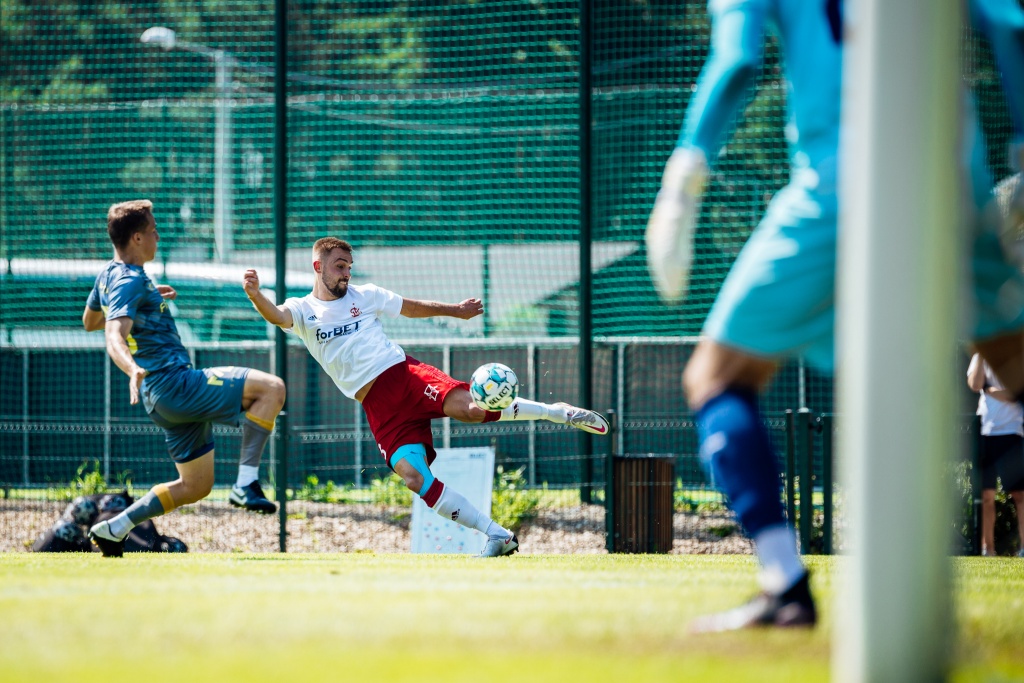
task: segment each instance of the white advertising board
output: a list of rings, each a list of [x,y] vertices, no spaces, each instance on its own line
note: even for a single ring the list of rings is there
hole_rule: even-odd
[[[490,516],[494,471],[495,451],[489,447],[461,448],[437,449],[437,456],[430,468],[436,478],[460,493],[484,514]],[[427,507],[421,498],[414,496],[411,524],[411,552],[416,553],[459,554],[477,554],[483,549],[486,539],[484,534],[443,518]]]

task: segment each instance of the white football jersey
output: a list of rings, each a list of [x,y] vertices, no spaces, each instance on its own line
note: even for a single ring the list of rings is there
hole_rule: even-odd
[[[287,299],[283,304],[292,313],[293,327],[286,330],[295,334],[303,341],[308,350],[346,396],[354,399],[358,390],[380,375],[385,370],[406,360],[404,349],[387,338],[380,317],[397,318],[400,314],[404,299],[393,292],[368,283],[363,285],[349,285],[345,297],[331,301],[320,300],[311,294]]]

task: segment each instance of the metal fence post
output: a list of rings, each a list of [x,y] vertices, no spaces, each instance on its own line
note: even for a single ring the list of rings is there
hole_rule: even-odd
[[[818,419],[822,437],[822,477],[823,499],[823,525],[822,529],[824,554],[829,555],[833,554],[833,497],[834,493],[833,472],[833,419],[831,415],[822,414]]]
[[[609,553],[615,553],[615,509],[614,505],[615,489],[614,462],[617,453],[616,442],[616,436],[618,429],[618,415],[616,410],[610,409],[607,416],[609,421],[608,450],[605,456],[605,495],[606,547]]]
[[[625,376],[626,362],[625,343],[621,342],[616,345],[615,380],[616,408],[617,413],[623,420],[626,413],[626,380]],[[620,453],[626,453],[624,429],[617,429],[617,436],[608,438],[616,438],[617,442],[614,447]]]
[[[594,0],[579,0],[579,112],[578,116],[579,156],[579,309],[579,404],[588,407],[592,405],[593,340],[592,279],[591,257],[592,241],[592,133],[593,127],[592,98],[593,16]],[[581,432],[577,439],[580,446],[580,495],[582,504],[592,503],[594,442],[590,434]]]
[[[288,129],[287,125],[288,63],[288,3],[284,0],[274,0],[274,186],[273,200],[275,262],[276,280],[275,291],[276,301],[283,302],[287,297],[286,277],[287,263],[287,217]],[[287,551],[287,492],[289,427],[286,410],[282,410],[278,419],[279,433],[277,493],[279,508],[279,549],[282,553]],[[275,363],[278,374],[287,384],[287,341],[281,327],[275,330]]]
[[[30,433],[29,429],[31,417],[30,402],[30,387],[29,383],[30,371],[30,353],[28,348],[23,348],[22,353],[22,476],[23,484],[27,486],[30,484]]]
[[[354,447],[354,485],[357,487],[363,487],[363,476],[364,463],[363,450],[364,432],[363,428],[364,420],[364,415],[361,404],[357,401],[353,400],[353,417],[354,423],[353,430],[355,438]]]
[[[110,465],[112,445],[112,374],[111,369],[113,362],[108,353],[104,353],[103,357],[104,361],[104,404],[103,429],[104,437],[103,460],[103,475],[105,481],[111,482]]]
[[[443,448],[451,448],[452,420],[449,416],[442,419],[443,432],[442,442]],[[451,362],[451,344],[444,344],[442,347],[442,371],[450,376],[452,375]],[[485,313],[484,318],[488,316]]]
[[[528,399],[537,401],[538,395],[537,387],[538,377],[538,350],[535,343],[527,343],[527,373]],[[528,423],[528,483],[531,487],[536,486],[536,460],[537,422],[531,419]]]
[[[792,409],[786,409],[785,414],[785,472],[786,506],[787,518],[791,526],[796,526],[795,487],[794,442],[794,421]]]
[[[812,438],[810,419],[810,411],[806,408],[800,408],[796,414],[795,423],[795,441],[797,466],[799,470],[799,486],[800,494],[799,517],[800,552],[805,554],[810,552],[811,541],[813,530],[813,449],[809,446]]]

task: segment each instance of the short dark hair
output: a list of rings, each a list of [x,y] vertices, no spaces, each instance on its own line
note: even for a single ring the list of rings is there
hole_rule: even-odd
[[[322,261],[325,256],[335,249],[341,249],[348,252],[351,255],[353,248],[349,242],[335,237],[325,237],[316,241],[313,246],[313,251],[314,261],[318,260]]]
[[[107,230],[109,238],[115,247],[120,248],[126,247],[133,234],[145,229],[152,218],[152,209],[153,205],[150,200],[133,200],[112,205],[108,210],[107,219]]]

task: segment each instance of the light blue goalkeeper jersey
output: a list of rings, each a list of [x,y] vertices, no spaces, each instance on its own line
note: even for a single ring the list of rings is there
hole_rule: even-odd
[[[795,169],[810,167],[820,172],[829,171],[834,184],[835,159],[839,140],[842,36],[841,0],[710,0],[709,9],[712,19],[711,54],[701,73],[696,91],[687,109],[679,144],[701,149],[712,166],[723,139],[749,95],[749,86],[759,73],[766,33],[770,27],[776,31],[782,43],[787,91],[788,124],[786,132],[790,145],[790,158]]]
[[[1024,143],[1024,12],[1017,0],[973,0],[970,4],[970,14],[973,25],[986,36],[992,47],[1000,73],[1014,131],[1013,142]]]

